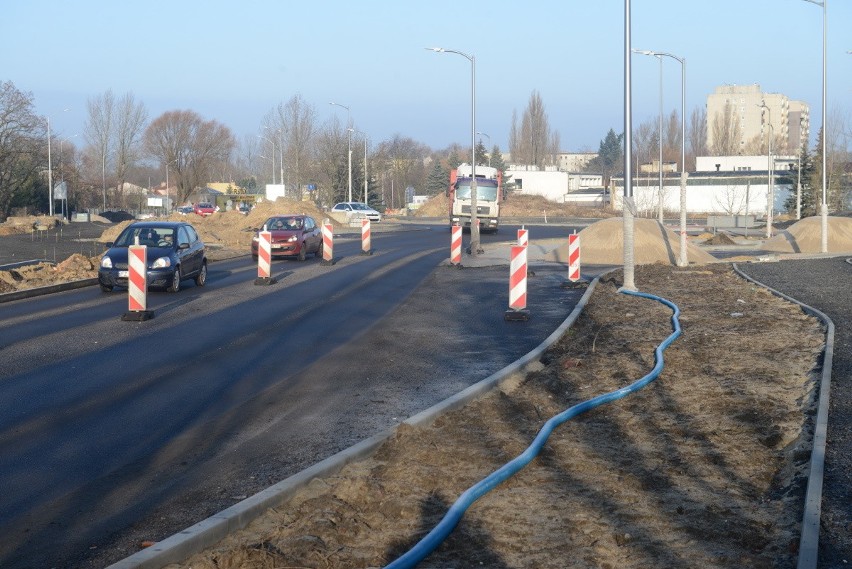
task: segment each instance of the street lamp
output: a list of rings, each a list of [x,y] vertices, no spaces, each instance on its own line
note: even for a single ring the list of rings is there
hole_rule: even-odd
[[[823,12],[823,35],[822,58],[822,201],[820,214],[821,216],[821,252],[826,254],[828,247],[828,226],[827,187],[827,173],[826,140],[827,136],[826,125],[826,41],[827,16],[826,14],[827,6],[827,0],[803,0],[821,7]]]
[[[489,135],[483,132],[477,132],[476,134],[481,136],[485,136],[489,141],[489,146],[491,146],[491,140]],[[489,150],[488,155],[488,165],[490,168],[491,164],[491,153]]]
[[[771,110],[764,102],[757,106],[767,110],[769,132],[768,153],[768,197],[767,220],[767,231],[766,236],[768,240],[772,235],[772,227],[774,203],[773,171],[772,158],[772,139],[774,136],[773,126],[771,120]]]
[[[364,184],[363,201],[365,204],[368,203],[368,176],[367,165],[368,137],[366,133],[362,131],[355,129],[349,129],[355,132],[358,132],[364,136]]]
[[[663,71],[661,54],[653,51],[633,49],[632,51],[635,53],[652,56],[656,57],[659,61],[659,67],[660,71],[659,76],[660,80],[659,97],[659,160],[658,166],[659,176],[659,220],[662,225],[664,220],[663,195],[663,178],[662,163],[663,131]]]
[[[279,180],[281,184],[284,184],[284,173],[283,150],[283,134],[281,129],[275,129],[278,134],[279,160]],[[269,126],[264,126],[264,129],[270,130]],[[274,148],[273,153],[274,155]]]
[[[49,216],[53,218],[54,214],[53,192],[52,177],[51,145],[50,118],[48,115],[47,120],[47,128],[48,150],[48,175],[49,197]]]
[[[350,107],[335,102],[331,102],[328,104],[335,106],[339,106],[347,110],[348,152],[348,201],[352,203],[352,161],[351,138],[352,128],[351,130]]]
[[[471,234],[470,253],[475,255],[480,253],[480,234],[478,222],[477,201],[475,145],[475,56],[458,51],[439,47],[424,48],[437,53],[453,53],[461,56],[469,60],[471,64]]]
[[[669,53],[643,50],[632,50],[635,52],[659,57],[662,64],[662,57],[668,57],[678,61],[681,65],[682,76],[681,95],[681,167],[680,200],[680,254],[678,264],[680,266],[688,266],[687,249],[686,226],[686,179],[687,175],[685,161],[685,91],[686,87],[685,74],[685,59]],[[661,110],[662,108],[662,96],[661,98]],[[662,142],[662,133],[660,140]]]
[[[275,147],[275,142],[271,139],[265,136],[261,135],[257,135],[258,137],[266,140],[271,143],[272,147],[271,159],[272,163],[272,185],[275,185],[275,165],[274,161]]]

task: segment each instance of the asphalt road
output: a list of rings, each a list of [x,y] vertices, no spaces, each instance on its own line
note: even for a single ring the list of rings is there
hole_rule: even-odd
[[[361,256],[357,239],[335,243],[336,265],[328,268],[317,262],[274,261],[273,271],[280,283],[267,287],[253,285],[257,267],[246,257],[211,264],[207,288],[188,285],[179,294],[151,293],[148,302],[156,317],[143,323],[120,321],[127,302],[124,293],[102,294],[96,287],[0,304],[0,403],[6,411],[0,418],[0,485],[5,491],[0,518],[0,567],[102,567],[136,551],[143,540],[160,540],[332,454],[385,429],[493,373],[538,345],[568,315],[582,292],[561,289],[565,269],[540,267],[528,281],[531,321],[506,323],[502,316],[508,305],[508,267],[436,268],[448,255],[449,233],[445,227],[420,226],[417,230],[373,235],[373,256]],[[567,228],[541,228],[530,237],[565,234]],[[507,239],[506,230],[496,236],[483,236],[483,244]]]
[[[848,566],[852,561],[852,265],[844,258],[831,258],[740,265],[743,272],[764,284],[821,311],[835,323],[835,339],[829,412],[818,560],[818,568],[826,569]]]

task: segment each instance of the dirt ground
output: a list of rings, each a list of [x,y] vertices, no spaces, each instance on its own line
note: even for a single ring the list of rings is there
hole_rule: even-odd
[[[680,306],[683,334],[665,353],[665,368],[660,378],[638,393],[592,411],[562,425],[554,432],[541,455],[522,471],[473,504],[448,540],[417,567],[561,568],[734,567],[794,567],[811,433],[807,419],[813,407],[814,370],[823,344],[821,325],[796,307],[737,277],[725,263],[683,269],[661,264],[637,266],[636,283],[641,291],[665,297]],[[542,369],[422,428],[403,427],[370,459],[346,466],[337,476],[316,480],[289,500],[215,546],[171,568],[379,567],[391,562],[432,529],[462,492],[522,452],[547,419],[580,402],[630,384],[653,369],[655,347],[671,333],[670,310],[658,302],[619,293],[620,273],[601,281],[576,325],[544,355]]]

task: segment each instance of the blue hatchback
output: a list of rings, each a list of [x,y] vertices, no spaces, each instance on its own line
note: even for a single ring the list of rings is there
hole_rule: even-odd
[[[128,247],[135,244],[147,246],[147,282],[149,288],[164,288],[170,292],[178,292],[182,280],[193,278],[197,286],[205,286],[207,276],[207,261],[204,244],[193,226],[187,222],[147,221],[132,223],[121,232],[115,242],[108,244],[109,248],[102,257],[99,268],[98,278],[101,289],[106,292],[111,291],[115,286],[128,287]]]

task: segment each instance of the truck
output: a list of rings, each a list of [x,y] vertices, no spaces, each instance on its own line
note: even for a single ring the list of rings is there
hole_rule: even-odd
[[[476,166],[475,170],[477,194],[477,207],[476,211],[481,231],[497,232],[499,223],[500,209],[504,196],[501,171],[495,168],[484,166]],[[471,191],[472,167],[464,162],[450,172],[450,181],[447,194],[449,199],[449,218],[450,226],[459,225],[469,230],[471,223]]]

